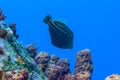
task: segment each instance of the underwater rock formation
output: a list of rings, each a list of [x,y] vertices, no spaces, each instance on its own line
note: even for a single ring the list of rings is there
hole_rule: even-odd
[[[93,66],[91,57],[91,53],[89,49],[82,50],[77,53],[76,60],[75,71],[74,76],[71,72],[70,67],[69,69],[70,64],[68,59],[64,58],[59,58],[59,56],[55,55],[56,54],[51,55],[47,52],[43,51],[39,52],[37,52],[37,48],[32,44],[29,45],[25,47],[25,46],[20,43],[17,39],[18,38],[18,34],[16,34],[16,24],[13,23],[8,26],[7,25],[4,21],[4,20],[6,17],[2,12],[1,8],[0,10],[0,80],[91,80],[91,78],[93,70]]]

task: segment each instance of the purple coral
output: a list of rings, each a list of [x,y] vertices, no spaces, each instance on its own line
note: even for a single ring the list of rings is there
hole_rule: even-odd
[[[76,74],[75,75],[75,80],[91,80],[91,74],[87,71],[82,71]]]
[[[75,80],[75,76],[71,74],[67,74],[67,76],[66,74],[64,80]]]
[[[61,75],[61,67],[54,65],[56,64],[53,64],[49,65],[45,73],[45,74],[48,78],[50,80],[62,80],[60,79]]]
[[[86,50],[82,50],[77,53],[77,58],[75,68],[75,75],[80,74],[84,71],[85,74],[87,72],[91,75],[93,71],[93,66],[91,57],[91,53],[89,49],[84,49]],[[89,76],[89,79],[91,79],[91,76]]]
[[[37,54],[37,48],[34,47],[34,45],[31,45],[31,44],[27,46],[26,49],[32,58],[36,58],[35,57]]]
[[[66,75],[70,73],[69,65],[70,66],[68,59],[63,58],[59,60],[58,60],[56,64],[56,65],[61,67],[61,71],[60,80],[64,80],[65,76]]]
[[[59,59],[60,58],[56,55],[51,55],[50,64],[56,64],[56,63]]]
[[[48,64],[50,60],[50,56],[49,53],[45,52],[40,52],[35,58],[36,63],[38,64],[43,72],[45,72],[45,71],[47,68]]]
[[[64,74],[70,73],[69,65],[70,66],[68,59],[63,58],[63,59],[58,60],[56,64],[58,66],[62,67],[63,73]]]

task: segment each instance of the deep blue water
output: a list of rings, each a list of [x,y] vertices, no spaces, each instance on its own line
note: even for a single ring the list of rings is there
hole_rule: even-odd
[[[91,50],[92,54],[92,58],[94,66],[94,70],[92,78],[92,80],[104,80],[105,77],[113,73],[120,73],[120,62],[119,64],[120,56],[120,4],[119,6],[120,2],[119,0],[42,0],[0,0],[0,8],[2,8],[4,13],[7,17],[5,21],[9,24],[10,23],[16,23],[17,25],[17,33],[20,35],[19,40],[20,41],[25,45],[39,40],[39,43],[36,45],[39,47],[39,51],[46,51],[50,53],[51,54],[57,54],[59,57],[64,58],[68,58],[70,62],[71,66],[70,67],[73,73],[75,62],[76,52],[83,49],[88,48]],[[58,20],[60,20],[67,24],[74,34],[74,45],[73,49],[69,50],[70,49],[62,49],[55,47],[51,44],[50,37],[48,29],[48,27],[42,20],[47,14],[51,15],[53,19]]]

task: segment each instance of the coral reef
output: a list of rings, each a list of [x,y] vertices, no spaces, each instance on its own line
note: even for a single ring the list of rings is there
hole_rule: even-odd
[[[13,23],[8,26],[7,25],[4,21],[4,19],[7,17],[2,13],[2,9],[0,9],[0,80],[91,80],[91,78],[93,71],[93,66],[92,62],[91,53],[89,49],[85,49],[77,52],[76,59],[75,71],[73,75],[69,67],[70,66],[69,61],[69,60],[65,58],[60,58],[56,55],[55,54],[51,55],[47,52],[44,51],[38,52],[36,47],[32,44],[29,45],[25,47],[25,46],[20,43],[17,39],[19,37],[17,33],[16,35],[16,24]]]
[[[8,27],[7,25],[4,21],[4,17],[2,16],[5,14],[2,14],[2,10],[0,8],[0,17],[1,15],[0,20],[0,69],[1,67],[0,76],[1,80],[47,80],[47,79],[44,75],[40,70],[38,65],[36,63],[33,58],[30,57],[29,53],[25,47],[17,40],[18,36],[17,37],[16,31],[15,24],[10,24]]]
[[[85,49],[77,52],[77,56],[75,68],[75,72],[73,76],[69,68],[70,65],[68,59],[64,58],[60,58],[56,55],[52,55],[50,56],[48,52],[43,51],[38,53],[35,58],[36,63],[38,64],[41,70],[49,80],[91,80],[91,76],[93,71],[93,66],[91,57],[91,53],[89,49]]]

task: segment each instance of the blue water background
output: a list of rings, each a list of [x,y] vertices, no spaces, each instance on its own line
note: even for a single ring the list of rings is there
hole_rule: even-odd
[[[3,13],[7,16],[6,20],[5,20],[7,24],[12,23],[16,23],[17,25],[17,33],[20,35],[19,40],[20,41],[25,45],[39,40],[39,42],[37,45],[39,48],[38,52],[39,51],[46,51],[50,53],[51,54],[56,54],[61,58],[68,58],[70,62],[70,67],[72,71],[73,72],[74,72],[75,60],[76,56],[76,52],[83,49],[88,48],[91,50],[92,54],[92,58],[94,66],[94,70],[92,78],[92,80],[104,80],[105,77],[113,73],[120,73],[120,1],[118,0],[0,0],[0,8],[4,9],[3,10]],[[51,15],[53,19],[62,21],[66,23],[73,32],[75,37],[74,38],[74,45],[73,49],[69,50],[62,49],[55,47],[51,44],[50,37],[48,29],[48,27],[42,20],[47,14]]]

